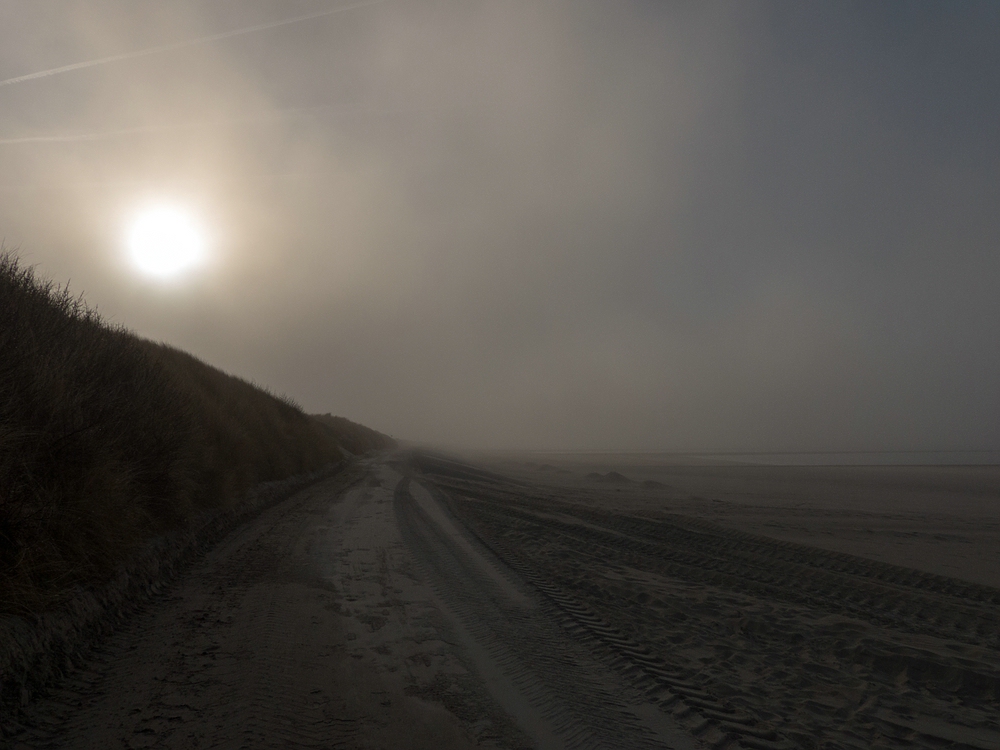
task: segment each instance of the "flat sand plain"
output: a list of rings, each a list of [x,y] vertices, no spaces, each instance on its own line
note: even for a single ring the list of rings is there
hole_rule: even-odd
[[[478,454],[477,462],[528,482],[583,492],[581,500],[613,510],[647,516],[676,513],[710,520],[723,526],[863,557],[1000,588],[1000,465],[789,466],[738,464],[665,454],[534,453],[530,454]],[[587,475],[616,472],[629,480],[621,483],[599,481]],[[650,488],[651,481],[664,486]]]

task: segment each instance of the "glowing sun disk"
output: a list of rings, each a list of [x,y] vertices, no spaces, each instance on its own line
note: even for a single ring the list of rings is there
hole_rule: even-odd
[[[147,275],[163,278],[172,277],[199,264],[204,260],[207,242],[203,229],[189,212],[179,207],[168,205],[157,205],[142,210],[133,221],[127,234],[127,247],[132,261],[139,270]]]

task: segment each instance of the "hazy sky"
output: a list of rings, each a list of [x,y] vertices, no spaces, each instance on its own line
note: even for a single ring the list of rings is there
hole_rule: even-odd
[[[745,450],[1000,448],[1000,2],[700,2],[393,0],[240,34],[222,34],[342,7],[321,0],[35,0],[0,3],[0,235],[43,273],[81,293],[110,319],[293,397],[309,411],[340,414],[401,437],[464,446]],[[124,239],[130,219],[148,201],[170,201],[189,210],[209,233],[209,262],[167,283],[140,275],[125,256]],[[23,80],[12,79],[118,55],[121,59]]]

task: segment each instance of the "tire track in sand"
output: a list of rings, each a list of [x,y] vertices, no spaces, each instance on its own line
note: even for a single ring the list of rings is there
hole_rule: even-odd
[[[536,595],[529,595],[529,606],[525,606],[523,590],[515,597],[497,578],[519,580],[511,571],[497,570],[495,576],[483,570],[498,563],[487,549],[482,549],[473,537],[455,539],[457,519],[450,516],[451,527],[436,517],[429,494],[417,499],[413,494],[427,491],[404,477],[395,489],[395,508],[403,536],[441,600],[467,634],[465,648],[478,652],[477,665],[482,677],[491,683],[498,700],[514,715],[542,748],[695,748],[698,744],[671,720],[653,707],[642,693],[621,680],[607,662],[581,647],[560,622],[558,610]]]
[[[593,490],[586,506],[572,503],[573,493],[509,482],[496,475],[445,465],[439,473],[433,460],[421,460],[426,479],[441,489],[440,499],[467,528],[578,625],[581,637],[618,654],[637,687],[656,680],[667,695],[661,706],[671,710],[702,739],[718,747],[773,747],[784,740],[802,748],[1000,748],[1000,593],[993,588],[723,528],[702,520],[678,516],[655,519],[632,517],[593,507]],[[687,723],[699,716],[706,722],[700,727]]]

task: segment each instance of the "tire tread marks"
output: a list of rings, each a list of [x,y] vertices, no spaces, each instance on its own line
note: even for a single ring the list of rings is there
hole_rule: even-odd
[[[593,663],[572,639],[566,639],[561,626],[546,613],[506,605],[503,593],[485,578],[470,580],[470,568],[436,524],[425,516],[409,492],[408,479],[404,478],[397,488],[395,497],[396,509],[407,545],[416,556],[428,582],[526,700],[539,713],[562,746],[575,749],[662,747],[628,711],[628,701],[610,690],[599,663]]]
[[[567,502],[565,498],[524,486],[432,476],[442,500],[471,533],[563,613],[570,628],[617,656],[619,668],[700,738],[719,747],[825,747],[1000,747],[1000,591],[989,587],[724,528],[707,521],[680,516],[653,519],[625,516]],[[712,648],[725,653],[726,634],[708,632],[727,626],[748,650],[728,660],[743,669],[741,678],[711,659],[691,660],[690,654]],[[822,685],[849,685],[857,693],[855,701],[823,702]],[[774,679],[803,685],[802,700],[775,701]],[[755,677],[746,678],[746,662],[757,659]],[[809,655],[796,665],[796,649]]]

